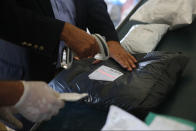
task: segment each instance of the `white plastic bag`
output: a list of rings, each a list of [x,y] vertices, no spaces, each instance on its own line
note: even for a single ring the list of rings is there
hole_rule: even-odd
[[[170,29],[174,29],[175,28],[183,26],[181,25],[191,24],[195,16],[196,12],[196,0],[148,0],[145,4],[138,9],[131,17],[130,20],[134,20],[143,22],[147,23],[166,24],[170,25]]]
[[[114,105],[110,106],[110,108],[105,125],[104,126],[102,129],[102,131],[110,131],[115,130],[119,131],[130,130],[151,130],[146,124],[131,114],[130,114],[122,109],[116,106],[112,106]]]
[[[153,51],[161,39],[162,37],[167,31],[169,27],[169,25],[163,24],[145,24],[147,25],[140,24],[142,25],[137,25],[133,26],[130,30],[121,41],[121,43],[122,47],[128,51],[128,52],[132,54],[139,53],[147,53]]]

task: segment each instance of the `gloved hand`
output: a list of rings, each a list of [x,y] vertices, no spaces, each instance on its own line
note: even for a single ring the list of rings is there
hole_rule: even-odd
[[[23,126],[23,124],[17,119],[12,115],[15,113],[17,112],[15,112],[9,107],[1,107],[0,110],[0,119],[7,123],[8,125],[9,123],[9,126],[13,127],[15,129],[21,129]]]
[[[62,100],[58,99],[59,96],[57,92],[53,91],[48,85],[47,83],[43,82],[31,82],[23,81],[24,89],[23,95],[22,95],[20,99],[14,106],[14,107],[18,112],[19,113],[29,120],[33,122],[40,122],[44,120],[48,120],[51,119],[52,116],[57,114],[60,108],[61,108],[64,106],[64,102]]]

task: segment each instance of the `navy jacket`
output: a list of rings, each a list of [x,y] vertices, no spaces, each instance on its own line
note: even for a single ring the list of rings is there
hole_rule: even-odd
[[[33,80],[44,80],[48,81],[53,77],[55,69],[55,62],[57,57],[58,45],[61,32],[64,25],[64,22],[54,19],[54,17],[50,3],[50,0],[0,0],[0,38],[12,42],[18,46],[25,48],[27,57],[29,77],[28,79]],[[76,25],[80,28],[86,30],[87,27],[91,33],[98,33],[106,37],[107,41],[112,40],[118,41],[118,37],[114,27],[110,18],[108,14],[106,5],[103,0],[74,0],[75,5],[76,9]]]

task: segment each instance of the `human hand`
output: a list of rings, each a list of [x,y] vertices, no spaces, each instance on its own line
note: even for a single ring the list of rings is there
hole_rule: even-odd
[[[81,58],[85,58],[92,57],[99,52],[99,47],[95,38],[84,31],[68,23],[66,23],[62,32],[61,39],[64,40],[68,47],[74,51],[80,59]]]
[[[129,53],[121,46],[119,42],[115,41],[111,41],[107,42],[108,44],[109,49],[110,53],[110,56],[124,68],[128,69],[126,70],[132,71],[133,68],[136,68],[136,65],[135,64],[137,61],[134,56],[133,56]]]
[[[15,129],[22,129],[23,125],[20,121],[13,116],[14,113],[18,113],[13,110],[11,109],[13,108],[7,107],[1,107],[0,110],[0,119],[7,123],[12,127]]]
[[[119,42],[113,41],[109,41],[108,43],[107,41],[110,53],[110,57],[111,57],[116,61],[124,68],[125,68],[130,71],[132,71],[133,68],[136,68],[136,65],[135,64],[137,61],[134,56],[133,56],[130,54],[125,50],[124,49],[120,44]],[[92,63],[94,64],[99,63],[99,60],[97,60]]]
[[[20,99],[19,100],[14,106],[14,107],[18,112],[19,113],[29,120],[33,122],[40,122],[44,120],[49,120],[52,116],[57,114],[60,108],[61,108],[64,106],[64,102],[63,101],[58,99],[59,95],[48,86],[47,83],[43,82],[31,82],[23,81],[24,88],[24,92]]]

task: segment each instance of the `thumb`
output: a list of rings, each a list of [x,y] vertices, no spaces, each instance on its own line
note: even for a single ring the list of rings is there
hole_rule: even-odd
[[[9,108],[2,107],[4,108],[0,108],[0,117],[1,119],[9,124],[11,124],[9,125],[17,129],[22,129],[23,125],[19,120],[15,118]]]
[[[80,60],[80,58],[76,56],[73,58],[76,60]]]
[[[93,64],[97,64],[101,62],[101,60],[96,60],[91,63]]]

